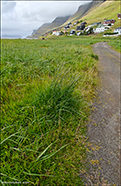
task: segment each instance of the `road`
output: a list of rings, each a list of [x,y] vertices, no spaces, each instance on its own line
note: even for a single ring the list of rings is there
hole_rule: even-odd
[[[99,59],[99,65],[98,63],[99,71],[99,76],[101,84],[97,91],[97,97],[92,105],[92,113],[90,118],[90,122],[88,124],[88,134],[90,145],[90,149],[91,153],[89,153],[89,159],[90,163],[89,167],[89,171],[85,178],[86,178],[85,185],[89,186],[90,185],[99,185],[104,186],[102,185],[114,186],[112,185],[121,186],[121,144],[120,137],[121,133],[120,114],[120,53],[117,52],[111,49],[111,47],[104,42],[100,42],[102,43],[97,43],[93,45],[93,49],[94,53],[98,55]]]

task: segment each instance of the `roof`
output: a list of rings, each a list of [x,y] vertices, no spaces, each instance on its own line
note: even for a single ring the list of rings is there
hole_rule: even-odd
[[[81,25],[84,24],[88,24],[86,22],[82,22]]]
[[[98,25],[97,28],[100,28],[105,26],[102,24]]]
[[[96,22],[94,23],[90,24],[93,25],[101,24],[101,22]]]
[[[110,20],[106,20],[103,22],[111,21],[115,19],[111,19]]]
[[[117,29],[121,29],[121,27],[117,27],[119,28],[115,28]]]

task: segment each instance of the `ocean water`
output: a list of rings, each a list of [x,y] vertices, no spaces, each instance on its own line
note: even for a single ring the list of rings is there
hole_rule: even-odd
[[[18,36],[1,36],[1,39],[38,39],[36,38],[30,38]]]
[[[21,36],[15,36],[7,35],[3,35],[2,34],[1,39],[23,39],[23,37]]]

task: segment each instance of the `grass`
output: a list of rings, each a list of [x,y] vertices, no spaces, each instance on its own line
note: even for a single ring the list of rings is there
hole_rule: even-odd
[[[120,1],[116,0],[111,0],[113,1],[106,1],[92,8],[83,16],[82,16],[80,20],[78,18],[78,21],[86,21],[87,23],[86,27],[87,26],[91,25],[93,23],[98,22],[102,22],[102,24],[105,19],[112,19],[116,20],[115,24],[108,30],[103,33],[110,32],[114,32],[114,29],[118,27],[120,27],[120,19],[118,19],[117,14],[120,13]],[[74,26],[72,26],[74,27],[67,30],[69,34],[71,29],[75,29],[76,31],[76,27],[80,25],[80,22],[78,25]],[[72,20],[69,21],[73,23],[77,20],[76,16],[75,18],[73,17]],[[60,29],[63,31],[63,28]],[[110,11],[110,15],[109,13]],[[96,28],[95,26],[94,28]],[[68,24],[68,21],[67,22]]]
[[[84,185],[83,180],[79,177],[79,173],[85,171],[87,143],[86,129],[90,108],[90,101],[95,94],[94,90],[98,83],[97,70],[97,65],[98,57],[92,51],[90,46],[96,42],[101,40],[100,38],[78,37],[61,37],[57,38],[51,38],[47,40],[23,40],[19,39],[15,40],[7,40],[3,39],[1,42],[1,103],[2,107],[1,110],[2,114],[1,121],[1,183],[6,186],[5,182],[27,182],[31,185]]]

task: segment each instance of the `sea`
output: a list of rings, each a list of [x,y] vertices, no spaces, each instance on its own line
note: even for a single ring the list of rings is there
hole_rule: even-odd
[[[36,38],[32,38],[19,36],[12,36],[4,35],[0,37],[0,39],[38,39]]]
[[[23,37],[18,35],[19,36],[15,35],[17,36],[11,35],[3,35],[2,34],[1,39],[25,39],[27,37]]]

